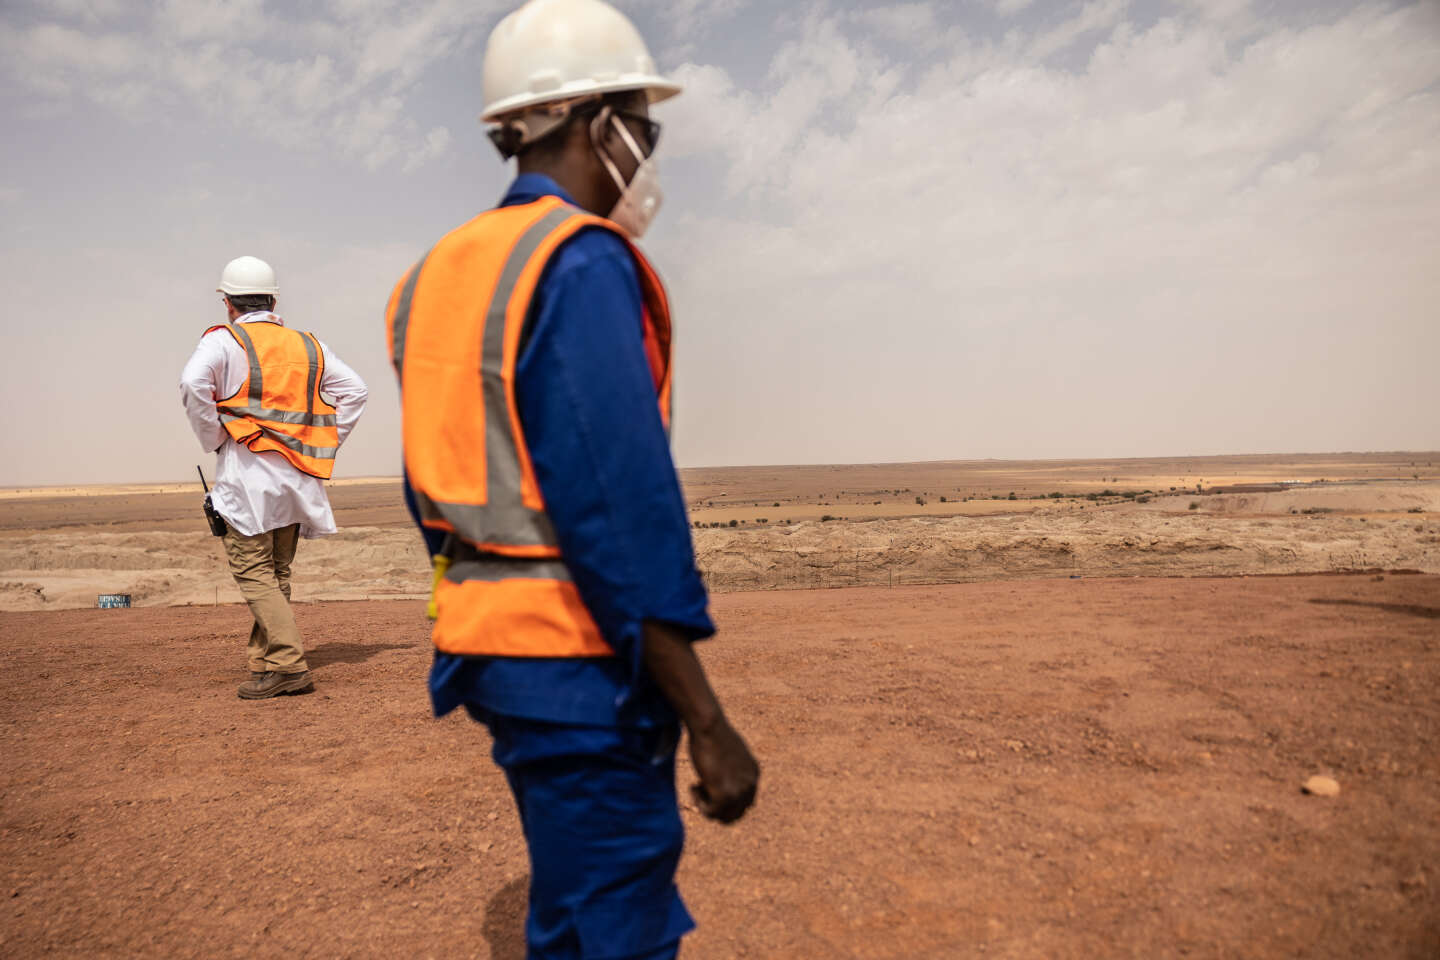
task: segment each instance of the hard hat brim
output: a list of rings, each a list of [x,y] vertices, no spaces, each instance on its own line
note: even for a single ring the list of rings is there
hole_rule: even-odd
[[[482,123],[496,123],[510,115],[543,104],[585,96],[643,90],[647,91],[649,103],[654,104],[667,100],[681,93],[683,88],[678,84],[655,75],[630,75],[603,82],[588,79],[576,80],[542,92],[529,92],[508,97],[488,106],[480,116]]]
[[[267,295],[274,296],[279,294],[278,285],[274,286],[261,288],[255,285],[220,285],[215,291],[231,296],[250,295]]]

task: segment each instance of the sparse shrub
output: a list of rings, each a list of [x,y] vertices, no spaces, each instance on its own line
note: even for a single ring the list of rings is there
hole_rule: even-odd
[[[882,501],[879,500],[875,500],[877,501],[874,501],[874,505],[881,505]]]
[[[778,508],[781,504],[778,502],[774,502],[772,507]]]
[[[1048,496],[1052,499],[1060,499],[1064,496],[1061,492],[1055,491],[1057,492],[1051,492]]]
[[[1013,491],[1011,491],[1006,499],[1011,500],[1009,501],[1014,501],[1018,499],[1016,493]]]
[[[947,503],[947,498],[944,494],[939,497],[939,502],[943,503]]]
[[[828,522],[836,519],[833,515],[826,514],[821,517],[821,522]]]
[[[915,498],[915,504],[923,506],[927,503],[922,496],[918,495]]]
[[[756,522],[760,524],[767,524],[769,519],[765,518],[759,518]]]
[[[737,520],[733,519],[729,521],[729,526],[733,528],[737,526]]]
[[[1147,495],[1141,495],[1136,498],[1136,503],[1147,503],[1151,501],[1151,496]]]
[[[1409,508],[1407,512],[1414,514],[1423,514],[1424,512],[1423,508],[1417,506],[1415,507]]]
[[[1197,501],[1191,501],[1188,507],[1189,510],[1196,510],[1200,507],[1200,503]]]

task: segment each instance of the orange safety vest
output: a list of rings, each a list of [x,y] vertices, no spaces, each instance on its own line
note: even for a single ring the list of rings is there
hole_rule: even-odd
[[[424,527],[450,532],[451,563],[436,585],[434,643],[441,651],[465,655],[525,657],[596,657],[613,655],[569,576],[532,467],[515,400],[515,375],[521,340],[540,277],[560,244],[583,228],[598,227],[626,236],[609,220],[582,212],[551,195],[533,202],[490,210],[444,236],[397,284],[386,310],[387,334],[401,388],[405,464]],[[643,292],[643,338],[663,423],[669,427],[671,334],[668,302],[660,279],[638,249],[631,245]]]
[[[227,330],[245,351],[250,365],[246,379],[234,395],[217,402],[220,420],[232,438],[255,452],[272,451],[280,454],[301,472],[329,480],[339,446],[334,407],[324,400],[319,390],[324,374],[324,355],[318,341],[312,334],[291,330],[274,322],[257,321],[240,324],[223,324],[205,331]]]

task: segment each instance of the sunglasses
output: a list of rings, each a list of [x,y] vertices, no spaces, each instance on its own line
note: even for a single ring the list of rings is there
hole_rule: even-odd
[[[658,146],[662,130],[661,124],[644,115],[612,108],[613,115],[633,123],[639,127],[645,139],[646,155],[652,154]]]

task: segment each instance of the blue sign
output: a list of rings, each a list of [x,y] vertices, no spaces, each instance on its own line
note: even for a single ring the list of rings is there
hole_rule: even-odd
[[[131,605],[131,595],[127,594],[100,594],[97,598],[97,608],[129,608]]]

